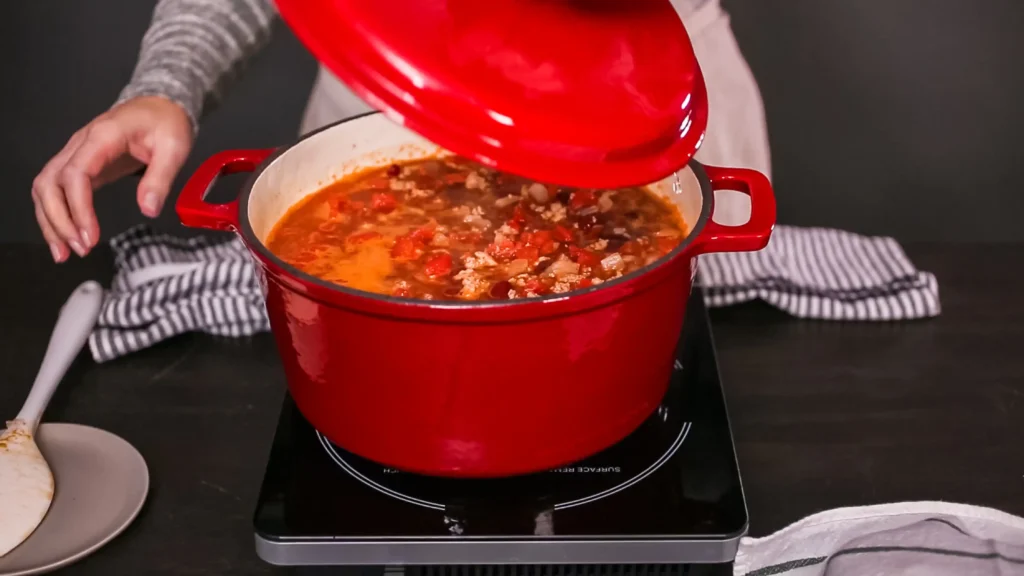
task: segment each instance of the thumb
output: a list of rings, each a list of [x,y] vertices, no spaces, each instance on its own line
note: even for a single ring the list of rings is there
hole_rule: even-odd
[[[174,138],[161,138],[155,144],[147,167],[138,187],[138,201],[141,211],[147,216],[154,218],[158,216],[170,191],[173,182],[188,155],[189,146]]]

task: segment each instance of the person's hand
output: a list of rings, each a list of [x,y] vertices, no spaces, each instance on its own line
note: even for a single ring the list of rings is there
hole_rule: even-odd
[[[143,214],[150,217],[158,216],[169,193],[173,180],[190,152],[193,138],[190,120],[182,108],[169,100],[155,96],[145,96],[126,101],[96,118],[72,136],[62,150],[48,162],[33,182],[32,191],[37,221],[56,262],[63,262],[70,254],[69,248],[80,256],[86,255],[99,239],[100,232],[93,204],[93,190],[138,170],[143,164],[147,167],[137,189],[137,202]]]

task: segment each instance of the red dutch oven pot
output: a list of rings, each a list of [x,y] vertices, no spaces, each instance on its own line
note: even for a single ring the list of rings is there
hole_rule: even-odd
[[[362,457],[409,472],[451,477],[495,477],[537,472],[583,459],[621,440],[641,424],[659,404],[667,388],[699,254],[712,252],[751,251],[765,247],[775,222],[775,200],[765,176],[752,170],[703,166],[695,162],[649,188],[677,204],[690,228],[688,238],[670,254],[642,270],[584,291],[526,300],[477,302],[442,302],[402,299],[348,289],[308,275],[278,259],[264,244],[270,230],[294,203],[346,174],[391,162],[438,155],[446,151],[376,113],[334,124],[278,150],[232,150],[212,155],[191,177],[177,200],[177,212],[185,226],[237,231],[253,256],[291,395],[307,420],[332,442]],[[750,196],[752,217],[746,224],[730,228],[712,221],[715,189],[737,190]],[[203,200],[219,174],[253,171],[236,201],[217,205]]]

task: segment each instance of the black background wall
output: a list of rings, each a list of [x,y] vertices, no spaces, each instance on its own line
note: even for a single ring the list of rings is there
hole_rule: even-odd
[[[833,226],[865,233],[893,235],[903,240],[1024,241],[1022,179],[1024,175],[1024,61],[1024,0],[724,0],[740,43],[760,83],[767,109],[781,223]],[[154,3],[150,0],[36,0],[10,3],[0,24],[0,99],[5,117],[0,135],[0,174],[3,178],[4,209],[0,213],[0,242],[39,240],[31,206],[30,180],[75,130],[110,105],[129,76]],[[279,26],[273,44],[257,58],[222,107],[209,116],[183,174],[188,175],[203,157],[223,148],[272,146],[292,140],[317,66],[285,28]],[[96,199],[104,238],[142,220],[134,203],[134,181],[103,188]],[[167,209],[156,225],[162,229],[179,231],[172,209]]]

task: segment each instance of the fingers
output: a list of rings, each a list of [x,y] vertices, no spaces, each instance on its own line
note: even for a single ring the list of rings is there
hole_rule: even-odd
[[[54,180],[52,184],[40,186],[36,198],[48,222],[51,229],[55,231],[61,241],[70,247],[80,256],[84,256],[87,252],[80,234],[72,219],[63,193],[58,182]]]
[[[99,227],[93,207],[93,193],[89,176],[83,171],[68,164],[62,171],[58,182],[63,190],[63,204],[47,210],[53,224],[58,231],[68,242],[72,249],[81,256],[88,252],[99,237]]]
[[[93,206],[93,181],[103,172],[104,168],[113,163],[127,152],[127,143],[119,130],[108,123],[100,121],[94,123],[73,138],[65,149],[51,160],[33,183],[33,196],[41,210],[45,224],[39,223],[45,237],[48,230],[57,236],[55,240],[47,239],[52,251],[63,254],[66,246],[80,256],[86,255],[99,239],[99,227]]]
[[[101,235],[93,204],[94,189],[133,171],[145,161],[149,166],[139,186],[138,201],[143,212],[150,216],[158,215],[169,192],[174,178],[187,156],[192,141],[192,124],[187,112],[174,102],[160,97],[140,97],[120,105],[97,118],[73,136],[65,147],[47,164],[34,181],[32,192],[37,220],[56,261],[64,261],[72,250],[83,257],[95,245]]]
[[[36,200],[35,205],[35,213],[37,221],[44,237],[50,249],[54,261],[58,263],[65,261],[68,255],[68,249],[67,245],[50,224],[48,219],[40,203]]]
[[[189,149],[188,144],[177,138],[156,135],[154,143],[153,152],[146,170],[139,184],[138,191],[138,203],[143,214],[150,217],[157,217],[160,213],[171,188],[174,179],[187,157]]]
[[[99,227],[93,204],[93,191],[95,183],[106,169],[117,162],[128,150],[128,143],[121,130],[111,123],[103,122],[95,122],[91,127],[84,141],[70,157],[60,174],[59,183],[63,189],[73,226],[77,232],[77,240],[86,252],[94,246],[99,236]],[[63,234],[63,230],[59,226],[57,230]],[[67,237],[73,249],[72,239]]]
[[[83,140],[83,133],[80,131],[71,138],[66,146],[52,159],[47,163],[33,182],[32,189],[32,194],[37,220],[44,237],[49,245],[56,262],[63,262],[68,256],[68,240],[62,235],[58,233],[47,212],[47,206],[53,213],[53,220],[67,222],[67,210],[63,198],[63,193],[58,184],[59,175],[69,156],[76,150]]]

